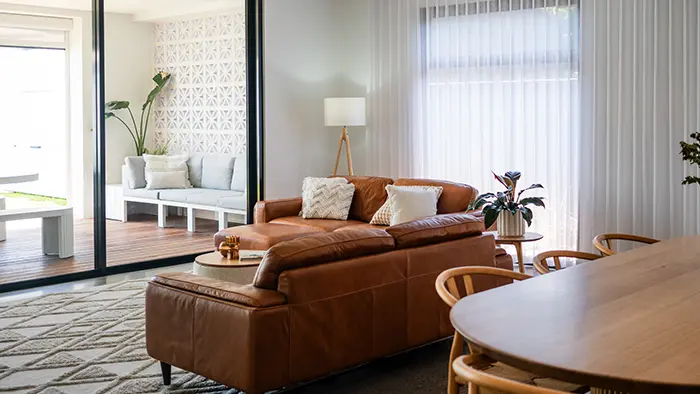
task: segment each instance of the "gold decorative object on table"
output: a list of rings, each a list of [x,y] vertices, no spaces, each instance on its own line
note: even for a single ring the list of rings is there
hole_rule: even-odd
[[[227,236],[224,241],[220,244],[218,249],[221,254],[224,258],[231,259],[239,259],[240,241],[240,236]]]

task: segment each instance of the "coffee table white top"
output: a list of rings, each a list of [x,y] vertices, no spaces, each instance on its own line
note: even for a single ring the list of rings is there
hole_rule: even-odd
[[[0,165],[0,184],[8,184],[23,183],[37,181],[39,178],[39,174],[36,172],[24,172],[21,170],[14,170],[8,167]]]

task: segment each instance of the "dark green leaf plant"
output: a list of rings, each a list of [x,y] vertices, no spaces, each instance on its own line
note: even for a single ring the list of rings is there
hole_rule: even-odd
[[[167,84],[171,77],[171,74],[164,72],[158,72],[152,79],[156,86],[151,90],[141,108],[140,122],[137,124],[133,113],[130,107],[130,101],[111,101],[105,104],[105,119],[113,118],[119,121],[128,131],[135,145],[137,157],[150,152],[145,146],[146,139],[151,112],[154,101],[159,95]],[[130,118],[131,124],[129,124],[121,117],[116,113],[126,110]],[[166,148],[162,147],[153,152],[155,154],[167,154]]]
[[[683,141],[680,142],[681,149],[680,153],[683,161],[687,161],[691,164],[698,166],[700,166],[700,132],[696,132],[690,134],[691,139],[695,141],[690,143]],[[700,177],[689,175],[685,177],[681,185],[700,184]]]
[[[527,191],[537,189],[543,189],[542,184],[534,184],[516,193],[517,184],[522,174],[517,171],[509,171],[502,175],[493,174],[496,180],[507,189],[504,191],[493,193],[486,193],[479,196],[470,206],[470,210],[476,210],[481,209],[483,214],[486,228],[490,228],[496,221],[498,217],[502,212],[507,211],[514,215],[519,211],[529,226],[531,225],[533,217],[533,213],[529,206],[534,206],[545,207],[544,201],[544,197],[528,197],[522,198],[522,194]]]

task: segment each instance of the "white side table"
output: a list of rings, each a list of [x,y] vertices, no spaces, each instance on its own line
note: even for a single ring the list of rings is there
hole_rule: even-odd
[[[122,184],[106,184],[106,194],[105,198],[106,202],[105,209],[107,219],[117,220],[124,222],[126,221],[126,207],[123,198],[123,188]]]

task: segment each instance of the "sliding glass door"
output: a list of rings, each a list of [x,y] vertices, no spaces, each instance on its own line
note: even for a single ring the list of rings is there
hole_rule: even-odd
[[[218,2],[216,7],[191,4],[165,11],[155,6],[128,5],[116,0],[93,0],[91,10],[14,6],[8,12],[0,5],[0,68],[14,67],[13,71],[0,73],[15,90],[4,89],[0,94],[0,127],[3,149],[19,147],[28,152],[2,155],[13,163],[0,167],[0,173],[28,174],[27,183],[4,189],[0,209],[0,224],[7,224],[7,241],[0,241],[0,292],[192,261],[195,255],[213,250],[213,233],[223,228],[251,221],[250,209],[261,195],[261,130],[259,96],[261,62],[261,0]],[[151,159],[185,166],[182,184],[172,184],[172,175],[154,174]],[[46,225],[62,242],[48,248],[42,244],[42,230]],[[13,197],[26,198],[26,206],[18,206]],[[27,221],[17,209],[32,210]],[[247,19],[246,6],[256,14]],[[33,45],[16,45],[20,38]],[[61,46],[49,41],[60,37]],[[254,20],[251,30],[245,21]],[[26,30],[17,34],[19,24]]]

